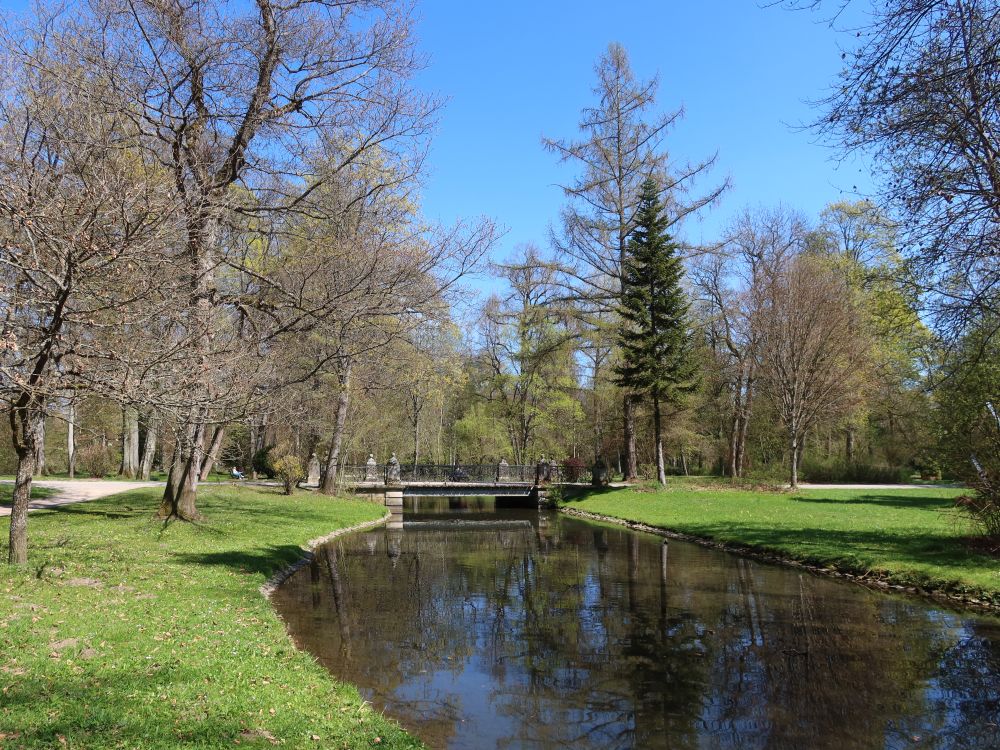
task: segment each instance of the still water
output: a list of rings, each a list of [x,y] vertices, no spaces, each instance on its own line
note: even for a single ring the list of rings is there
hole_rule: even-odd
[[[968,615],[692,545],[543,511],[495,509],[493,499],[407,498],[403,528],[371,530],[336,539],[279,590],[274,601],[299,646],[315,655],[336,677],[358,685],[365,697],[433,748],[1000,748],[1000,619]]]

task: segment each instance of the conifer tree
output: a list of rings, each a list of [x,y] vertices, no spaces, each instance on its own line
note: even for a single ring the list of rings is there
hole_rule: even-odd
[[[653,406],[656,460],[658,480],[662,485],[666,483],[662,444],[662,408],[666,405],[679,405],[684,394],[693,388],[694,371],[687,317],[689,305],[681,284],[684,271],[678,253],[679,248],[666,231],[669,224],[659,197],[659,185],[650,177],[642,185],[636,226],[628,240],[623,270],[620,314],[622,321],[619,337],[621,360],[614,370],[617,384],[636,393],[650,397]]]

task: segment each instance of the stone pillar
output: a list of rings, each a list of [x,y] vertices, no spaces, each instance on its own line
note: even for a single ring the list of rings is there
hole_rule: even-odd
[[[510,480],[510,471],[508,462],[504,459],[501,459],[497,467],[497,482],[506,482]]]
[[[380,481],[380,477],[378,476],[377,463],[373,455],[374,454],[369,454],[366,464],[365,482],[376,482]]]
[[[386,507],[393,511],[397,509],[401,510],[403,506],[403,492],[402,488],[392,488],[385,491],[385,503]]]
[[[385,480],[387,484],[397,484],[401,481],[400,476],[400,463],[395,453],[392,453],[391,457],[387,464],[386,476]]]
[[[309,459],[307,473],[307,484],[312,485],[319,485],[320,479],[320,464],[316,454],[314,451]]]

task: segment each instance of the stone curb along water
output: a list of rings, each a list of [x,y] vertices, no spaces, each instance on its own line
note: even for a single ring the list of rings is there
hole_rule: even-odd
[[[378,519],[357,524],[336,530],[324,536],[311,540],[302,548],[303,556],[296,562],[272,575],[259,589],[260,593],[269,600],[278,587],[299,570],[314,559],[314,549],[342,535],[379,526],[387,522],[392,516],[391,512],[387,511],[384,516]]]
[[[726,542],[684,533],[612,516],[608,516],[572,508],[562,507],[558,510],[568,515],[623,526],[632,529],[731,553],[766,562],[800,568],[817,575],[847,580],[876,591],[908,594],[940,604],[957,606],[990,614],[1000,614],[1000,597],[994,600],[982,599],[966,594],[949,592],[941,589],[927,589],[911,584],[892,583],[877,577],[878,573],[871,571],[841,569],[832,564],[825,566],[806,563],[785,555],[753,546]]]

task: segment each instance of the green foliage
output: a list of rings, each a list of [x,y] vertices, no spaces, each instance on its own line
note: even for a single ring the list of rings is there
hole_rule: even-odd
[[[255,453],[252,459],[252,467],[253,471],[270,479],[275,478],[276,474],[273,462],[275,458],[274,454],[275,446],[266,446]]]
[[[966,337],[956,358],[951,362],[950,375],[942,382],[935,394],[938,406],[936,413],[940,450],[949,473],[969,483],[977,492],[977,498],[963,506],[970,512],[984,534],[1000,540],[1000,341],[996,335],[996,320],[984,320],[981,326]]]
[[[679,247],[666,232],[668,224],[656,182],[649,178],[643,183],[635,231],[630,235],[623,272],[620,314],[623,322],[618,341],[622,355],[615,368],[616,383],[631,392],[651,395],[666,403],[678,403],[682,395],[693,389],[694,365],[687,316],[689,306],[681,285],[684,271],[678,251]]]
[[[292,494],[298,482],[305,478],[306,474],[301,461],[297,456],[290,454],[285,454],[273,460],[271,466],[275,476],[282,480],[284,489],[286,495]]]

